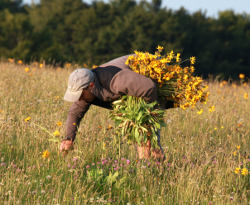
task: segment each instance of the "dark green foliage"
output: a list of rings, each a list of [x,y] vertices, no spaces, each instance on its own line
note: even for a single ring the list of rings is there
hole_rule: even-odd
[[[0,5],[0,57],[6,58],[11,57],[27,61],[44,60],[48,63],[56,63],[73,62],[81,64],[86,63],[90,65],[103,63],[113,58],[131,53],[135,50],[154,52],[157,45],[162,45],[168,50],[172,49],[182,53],[182,57],[197,56],[197,73],[205,77],[211,74],[219,74],[224,78],[237,77],[240,72],[250,76],[250,60],[248,56],[250,52],[250,14],[236,14],[232,11],[221,11],[217,19],[208,17],[200,11],[191,14],[184,8],[174,11],[167,8],[163,8],[161,0],[144,1],[126,0],[111,0],[107,3],[96,0],[89,4],[81,0],[41,0],[39,4],[24,5],[21,0],[1,0]]]

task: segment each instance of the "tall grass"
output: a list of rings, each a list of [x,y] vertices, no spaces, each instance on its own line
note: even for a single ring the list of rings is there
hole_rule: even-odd
[[[184,111],[180,109],[168,109],[165,114],[166,128],[161,129],[161,139],[167,159],[163,165],[153,161],[138,161],[134,147],[122,140],[118,140],[112,127],[113,123],[109,118],[109,111],[98,107],[92,106],[82,121],[77,136],[74,150],[65,157],[61,156],[58,150],[59,143],[56,142],[64,136],[64,125],[58,127],[57,122],[65,122],[70,104],[63,101],[63,96],[66,89],[68,77],[73,68],[62,69],[58,68],[40,67],[36,65],[25,66],[1,62],[0,67],[0,198],[1,204],[248,204],[250,193],[249,173],[245,175],[240,174],[243,167],[249,169],[250,131],[250,102],[247,96],[250,92],[249,84],[222,84],[216,81],[209,82],[211,95],[207,104],[200,107],[203,111],[200,115],[195,108]],[[43,158],[42,154],[47,149],[51,155],[47,158]],[[60,131],[60,137],[52,137],[55,130]],[[241,168],[239,174],[234,173],[237,167]]]

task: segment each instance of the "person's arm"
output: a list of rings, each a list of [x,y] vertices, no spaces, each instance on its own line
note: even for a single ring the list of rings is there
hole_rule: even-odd
[[[158,100],[157,93],[157,89],[155,84],[151,79],[139,74],[135,73],[134,71],[128,70],[123,70],[116,74],[111,81],[110,86],[111,91],[117,94],[134,96],[137,97],[142,97],[145,101],[150,102],[152,102]]]
[[[69,110],[66,122],[66,139],[74,141],[76,136],[76,133],[78,129],[81,119],[82,119],[89,108],[90,104],[83,100],[81,100],[72,104]]]
[[[63,154],[64,156],[69,150],[73,149],[73,141],[75,140],[76,134],[77,131],[81,120],[82,119],[89,108],[90,104],[82,100],[80,101],[78,101],[72,104],[69,110],[68,115],[66,122],[66,138],[62,141],[60,146],[60,150]]]

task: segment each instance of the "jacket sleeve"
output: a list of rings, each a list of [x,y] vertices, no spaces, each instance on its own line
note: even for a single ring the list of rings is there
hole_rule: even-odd
[[[82,100],[80,101],[74,102],[71,106],[69,110],[66,122],[66,139],[70,139],[74,141],[76,136],[76,133],[78,129],[81,119],[83,118],[85,114],[88,110],[91,104],[86,102]]]
[[[128,70],[123,70],[119,72],[112,78],[110,86],[111,91],[115,93],[116,94],[124,95],[128,95],[138,97],[142,97],[145,101],[150,102],[152,102],[157,100],[157,89],[155,84],[151,79],[139,74],[135,73],[134,71]]]

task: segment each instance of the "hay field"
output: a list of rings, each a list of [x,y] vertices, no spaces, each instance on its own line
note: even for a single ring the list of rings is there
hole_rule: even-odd
[[[0,65],[0,198],[1,204],[125,204],[129,205],[136,204],[208,204],[248,204],[250,197],[250,178],[249,174],[250,164],[249,152],[250,148],[250,87],[250,83],[239,84],[214,81],[209,81],[210,96],[207,104],[200,106],[199,110],[191,109],[184,111],[180,109],[170,109],[166,111],[165,116],[167,126],[161,130],[161,139],[167,158],[165,163],[138,161],[134,147],[121,140],[120,147],[113,128],[113,123],[109,118],[109,110],[92,106],[82,121],[77,136],[74,150],[66,158],[62,157],[58,151],[59,142],[64,134],[64,125],[70,104],[62,100],[66,88],[68,76],[73,69],[70,65],[65,69],[47,67],[41,64],[23,65],[3,61]]]

